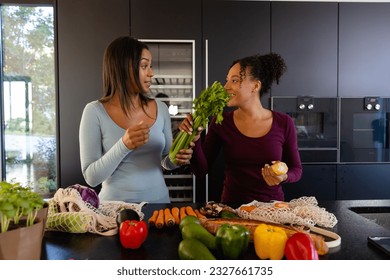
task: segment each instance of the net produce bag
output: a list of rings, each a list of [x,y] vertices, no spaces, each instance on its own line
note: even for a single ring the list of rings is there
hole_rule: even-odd
[[[337,217],[332,213],[328,212],[325,208],[319,207],[316,198],[312,196],[310,197],[305,196],[295,199],[293,199],[289,202],[284,202],[276,201],[268,203],[256,201],[240,206],[237,210],[237,214],[243,218],[275,223],[284,224],[300,225],[305,226],[312,227],[316,225],[329,228],[333,228],[337,223]]]
[[[142,210],[142,208],[147,202],[135,203],[128,203],[120,201],[100,201],[98,208],[90,204],[87,199],[83,199],[78,188],[68,187],[58,189],[54,196],[49,202],[49,206],[46,226],[46,230],[51,231],[58,231],[74,233],[84,233],[88,232],[108,236],[114,235],[118,233],[118,227],[116,221],[117,214],[124,209],[131,209],[137,212],[141,220],[145,219]]]

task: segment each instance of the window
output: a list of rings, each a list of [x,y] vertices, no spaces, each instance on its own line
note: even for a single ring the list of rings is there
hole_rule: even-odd
[[[57,189],[56,117],[55,55],[54,48],[54,22],[53,7],[45,5],[0,5],[1,13],[1,70],[0,77],[2,82],[1,93],[1,116],[3,124],[0,129],[1,141],[1,167],[2,180],[13,181],[28,185],[45,195],[49,195]]]

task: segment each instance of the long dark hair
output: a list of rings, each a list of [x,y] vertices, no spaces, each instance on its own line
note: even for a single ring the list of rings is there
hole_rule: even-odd
[[[121,108],[126,115],[129,116],[131,111],[130,109],[135,107],[136,104],[132,103],[130,96],[138,94],[140,96],[142,108],[146,105],[149,99],[142,91],[141,93],[142,88],[139,79],[139,67],[142,51],[145,49],[149,49],[146,44],[130,36],[122,36],[111,42],[104,52],[103,61],[103,97],[98,101],[105,103],[111,100],[115,94],[118,94]]]
[[[260,55],[258,54],[242,58],[234,61],[231,66],[235,65],[236,63],[240,64],[241,71],[240,72],[241,80],[245,77],[246,71],[248,67],[249,74],[255,79],[258,79],[261,83],[260,95],[268,92],[273,82],[279,83],[279,80],[284,73],[287,69],[284,59],[277,53],[268,53],[270,54]]]

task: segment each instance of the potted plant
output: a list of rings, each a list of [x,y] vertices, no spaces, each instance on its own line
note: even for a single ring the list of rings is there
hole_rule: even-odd
[[[47,212],[47,208],[41,195],[35,192],[30,187],[24,187],[19,183],[2,181],[0,184],[0,259],[40,259],[41,252],[41,248],[43,237]]]

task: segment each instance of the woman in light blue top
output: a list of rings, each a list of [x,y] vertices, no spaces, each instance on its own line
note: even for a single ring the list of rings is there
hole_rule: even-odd
[[[80,155],[82,171],[86,181],[92,188],[102,183],[102,188],[99,194],[100,200],[111,200],[133,202],[165,203],[170,202],[168,190],[164,180],[162,168],[170,170],[189,163],[192,155],[192,149],[184,149],[176,156],[177,165],[173,164],[169,159],[168,155],[172,140],[171,122],[166,103],[150,98],[146,94],[150,88],[153,75],[152,66],[152,56],[146,44],[129,36],[116,38],[105,50],[103,61],[103,97],[86,105],[81,119],[79,136],[80,144]]]

